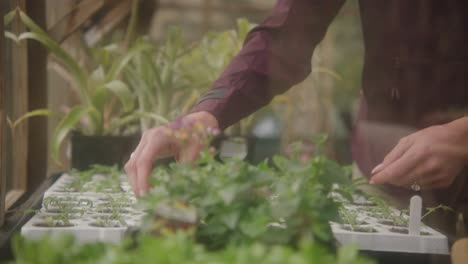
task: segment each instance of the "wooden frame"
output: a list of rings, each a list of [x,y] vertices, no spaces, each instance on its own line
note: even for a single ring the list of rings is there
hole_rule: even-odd
[[[6,194],[5,201],[6,199],[5,208],[8,209],[25,193],[27,186],[27,163],[28,141],[28,122],[23,122],[16,127],[11,131],[9,139],[11,146],[11,167],[8,171],[8,175],[14,175],[11,180],[11,188]],[[27,47],[24,43],[23,45],[11,45],[11,49],[9,49],[11,56],[11,80],[10,84],[12,88],[10,101],[13,103],[10,109],[10,116],[13,120],[27,113],[28,109],[28,90]],[[16,34],[25,31],[24,25],[18,20],[13,20],[10,30]],[[25,0],[16,0],[11,2],[23,9],[25,9]]]
[[[84,33],[84,38],[86,42],[89,46],[93,46],[101,40],[103,36],[104,36],[108,33],[120,23],[126,17],[130,14],[131,9],[132,5],[132,1],[126,0],[125,1],[121,1],[114,5],[100,20],[97,24],[92,27]]]
[[[104,35],[108,33],[126,17],[130,14],[132,1],[128,0],[84,0],[75,6],[67,13],[50,27],[49,27],[48,32],[53,39],[60,43],[64,41],[90,19],[94,15],[103,9],[107,10],[107,13],[98,21],[97,25],[92,26],[85,34],[85,38],[88,44],[92,46],[101,39]]]
[[[103,7],[110,0],[83,0],[74,7],[65,15],[50,27],[48,28],[48,32],[51,37],[60,43],[64,41],[82,25],[93,15]]]
[[[4,81],[3,61],[4,51],[4,34],[0,34],[0,227],[4,222],[5,201],[6,181],[6,165],[5,167],[6,159],[5,133],[6,131],[6,109],[5,107],[6,103]],[[4,5],[0,5],[0,13],[2,16],[2,18],[6,11],[2,9]],[[3,23],[0,23],[0,33],[4,31]]]

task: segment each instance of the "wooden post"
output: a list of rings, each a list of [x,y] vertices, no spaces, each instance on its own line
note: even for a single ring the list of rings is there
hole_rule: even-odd
[[[47,119],[41,118],[33,118],[29,120],[28,141],[28,154],[27,169],[28,179],[27,190],[35,190],[39,184],[46,178],[47,168],[48,147],[47,136]],[[28,48],[28,76],[29,84],[28,91],[29,111],[41,108],[47,108],[47,52],[40,44],[34,41],[29,41],[27,46]],[[45,11],[45,0],[26,0],[26,11],[41,28],[46,28]]]
[[[6,158],[5,134],[6,130],[6,112],[5,105],[6,101],[5,97],[4,76],[3,62],[4,60],[3,56],[4,54],[4,28],[3,23],[0,23],[0,31],[3,34],[0,34],[0,67],[0,226],[2,226],[4,222],[4,216],[6,185],[6,168],[5,164]],[[0,5],[0,13],[2,18],[5,14],[5,10],[3,10],[4,5]]]
[[[22,122],[12,131],[10,139],[11,145],[11,166],[7,172],[11,178],[11,188],[6,197],[6,210],[23,194],[26,189],[27,185],[28,131],[28,122]],[[24,42],[19,45],[11,44],[11,71],[10,83],[11,87],[10,91],[11,97],[9,99],[11,103],[10,110],[10,115],[14,121],[28,112],[28,97],[27,46]],[[26,31],[25,27],[19,19],[12,20],[11,31],[16,34]],[[16,0],[15,4],[24,10],[25,6],[25,0]]]

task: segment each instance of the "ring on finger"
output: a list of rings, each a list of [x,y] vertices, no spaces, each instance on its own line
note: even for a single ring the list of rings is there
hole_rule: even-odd
[[[410,186],[411,190],[416,191],[416,192],[421,190],[421,186],[416,182],[418,181],[414,181],[412,185]]]

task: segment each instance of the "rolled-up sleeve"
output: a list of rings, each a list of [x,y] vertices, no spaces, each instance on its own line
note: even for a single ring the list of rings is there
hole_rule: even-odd
[[[345,0],[279,0],[270,16],[262,23],[249,32],[243,47],[221,75],[214,83],[211,89],[200,99],[198,104],[192,108],[191,112],[207,111],[215,116],[221,129],[224,129],[269,103],[275,95],[285,92],[289,88],[305,79],[311,70],[311,59],[314,48],[321,41],[325,34],[328,26],[338,12]]]

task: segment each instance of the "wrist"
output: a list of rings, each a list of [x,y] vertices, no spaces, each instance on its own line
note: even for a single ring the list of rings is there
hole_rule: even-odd
[[[447,133],[448,133],[452,132],[453,138],[457,143],[457,145],[461,147],[466,164],[468,164],[468,151],[464,151],[468,149],[468,117],[462,117],[451,122],[446,125]]]
[[[203,125],[204,127],[208,128],[219,129],[219,124],[217,119],[210,113],[206,111],[202,111],[198,112],[190,113],[182,118],[182,122],[185,126],[185,124],[194,123],[199,123]]]

